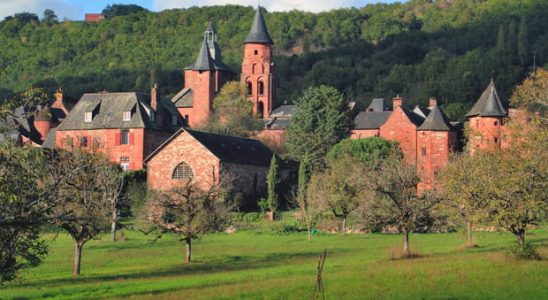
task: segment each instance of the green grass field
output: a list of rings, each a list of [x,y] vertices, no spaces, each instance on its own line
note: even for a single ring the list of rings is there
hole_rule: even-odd
[[[408,260],[392,260],[391,255],[399,250],[401,238],[397,235],[366,234],[362,235],[320,235],[307,242],[305,233],[280,235],[248,232],[209,235],[193,245],[195,263],[182,265],[183,245],[171,238],[166,237],[153,244],[149,238],[137,232],[126,232],[126,241],[112,243],[106,238],[88,243],[84,249],[81,278],[71,277],[72,242],[68,236],[61,235],[51,243],[50,254],[41,266],[22,271],[19,281],[0,288],[0,299],[95,299],[99,298],[166,299],[310,299],[315,283],[317,259],[323,249],[329,250],[324,272],[326,299],[548,299],[548,260],[536,261],[522,261],[507,257],[504,249],[515,242],[509,233],[477,233],[476,238],[480,247],[472,249],[463,248],[464,237],[462,233],[431,234],[415,234],[411,236],[411,247],[424,257]],[[528,236],[528,240],[539,246],[539,250],[544,257],[548,256],[548,231],[544,228],[532,231]]]

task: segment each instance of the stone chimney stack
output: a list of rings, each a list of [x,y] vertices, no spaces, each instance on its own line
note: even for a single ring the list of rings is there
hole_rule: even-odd
[[[398,95],[394,98],[393,99],[393,109],[395,109],[397,107],[401,107],[403,104],[403,98]]]
[[[155,111],[159,110],[158,109],[159,94],[157,84],[155,83],[151,90],[151,100],[150,104],[153,110]]]
[[[429,104],[428,109],[430,109],[430,110],[437,106],[437,101],[435,97],[431,97],[429,100]]]

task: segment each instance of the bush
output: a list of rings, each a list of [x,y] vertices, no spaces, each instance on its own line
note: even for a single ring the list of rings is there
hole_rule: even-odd
[[[259,222],[263,219],[263,215],[262,213],[252,212],[251,213],[247,213],[243,215],[242,220],[242,222],[247,223],[255,223]]]
[[[538,253],[536,247],[528,243],[523,244],[525,245],[515,245],[511,247],[507,250],[508,255],[513,256],[519,259],[528,260],[539,260],[542,258],[541,257]]]

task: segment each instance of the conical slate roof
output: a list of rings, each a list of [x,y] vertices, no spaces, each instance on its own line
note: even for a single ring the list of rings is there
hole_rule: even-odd
[[[428,115],[424,122],[422,124],[417,130],[422,131],[450,131],[452,128],[448,118],[438,106],[435,106]]]
[[[207,27],[206,30],[206,32],[211,32],[215,33],[216,31],[216,30],[212,23],[210,22]]]
[[[243,44],[251,43],[255,43],[268,44],[272,45],[274,43],[269,34],[262,14],[260,8],[258,8],[255,15],[250,32],[248,34]]]
[[[186,68],[187,69],[198,71],[211,71],[215,70],[215,64],[210,54],[206,39],[204,38],[199,54],[194,64]]]
[[[495,87],[493,80],[492,79],[489,85],[472,108],[466,115],[466,117],[482,116],[483,117],[506,117],[507,113],[502,104]]]

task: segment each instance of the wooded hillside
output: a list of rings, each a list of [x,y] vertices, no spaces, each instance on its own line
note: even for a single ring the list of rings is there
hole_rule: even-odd
[[[489,81],[494,70],[497,79],[497,87],[503,99],[508,99],[512,89],[531,69],[535,51],[537,67],[548,63],[548,2],[544,0],[447,0],[441,1],[413,0],[402,4],[376,4],[357,9],[342,9],[316,14],[297,11],[264,13],[269,30],[275,42],[278,85],[278,104],[293,101],[307,86],[323,84],[334,86],[351,99],[366,103],[373,97],[391,98],[397,94],[403,95],[412,103],[426,103],[429,96],[436,96],[442,104],[454,103],[445,109],[454,117],[461,115],[465,105],[476,100]],[[164,95],[174,94],[182,85],[182,69],[195,59],[207,24],[211,20],[217,28],[225,62],[237,72],[240,68],[243,44],[253,17],[253,8],[228,5],[163,11],[155,14],[141,9],[129,15],[115,16],[96,24],[74,21],[59,22],[50,16],[41,20],[30,14],[20,14],[0,22],[0,91],[3,96],[36,85],[52,90],[62,87],[66,94],[77,99],[85,92],[110,91],[148,91],[152,82],[158,82]]]

